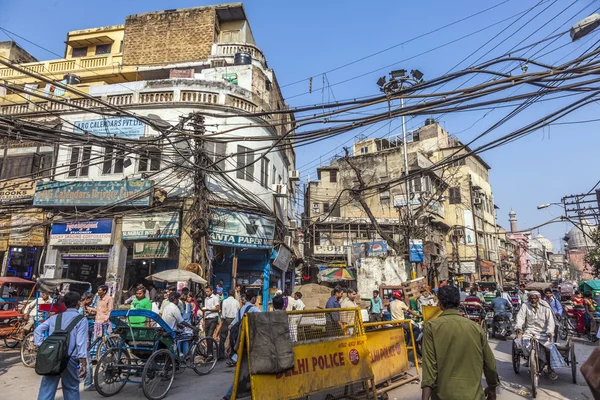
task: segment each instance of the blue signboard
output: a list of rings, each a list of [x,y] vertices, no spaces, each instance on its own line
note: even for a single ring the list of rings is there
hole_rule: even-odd
[[[220,245],[234,247],[264,249],[269,249],[273,247],[273,243],[275,230],[275,218],[252,213],[243,212],[221,209],[216,209],[211,211],[211,217],[209,225],[209,243],[215,245]]]
[[[104,206],[108,205],[129,207],[134,206],[149,206],[151,202],[152,184],[152,180],[143,180],[139,181],[94,181],[74,182],[37,182],[33,203],[34,206]]]
[[[424,257],[423,244],[422,240],[416,239],[410,239],[409,243],[410,247],[410,251],[409,256],[410,258],[410,262],[420,263],[424,262]]]
[[[104,220],[79,221],[63,223],[53,223],[51,230],[51,234],[49,244],[54,246],[67,245],[110,245],[112,242],[112,233],[113,221],[109,219]]]
[[[87,132],[94,135],[101,136],[119,137],[129,139],[138,139],[139,137],[144,135],[145,124],[137,119],[133,118],[107,118],[79,121],[75,121],[74,124],[77,127],[74,132],[81,133]]]

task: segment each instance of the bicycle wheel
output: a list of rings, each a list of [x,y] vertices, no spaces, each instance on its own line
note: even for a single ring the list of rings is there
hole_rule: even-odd
[[[568,323],[568,319],[567,317],[563,317],[559,326],[559,336],[561,340],[566,340],[568,336],[569,330]]]
[[[175,361],[173,355],[166,349],[155,351],[146,362],[143,370],[142,381],[142,389],[147,399],[154,400],[159,400],[164,398],[169,391],[173,383],[175,375]]]
[[[570,353],[570,361],[572,372],[572,380],[574,384],[577,384],[577,364],[575,352],[575,346],[571,344]]]
[[[120,340],[120,337],[117,335],[110,335],[107,337],[102,337],[98,345],[96,352],[96,359],[98,360],[109,350],[117,347]]]
[[[534,349],[532,349],[529,356],[529,364],[531,377],[532,395],[533,398],[536,398],[539,378],[538,364],[537,351]]]
[[[209,337],[203,337],[197,342],[191,350],[193,367],[194,371],[199,375],[205,375],[211,372],[214,368],[217,362],[218,356],[218,346],[215,340]],[[212,351],[208,349],[212,347]]]
[[[16,318],[15,318],[8,321],[8,325],[12,326],[11,331],[4,338],[4,343],[7,348],[14,348],[18,346],[21,341],[19,336],[22,332],[23,326],[23,322]]]
[[[515,342],[513,340],[512,349],[512,363],[515,374],[519,374],[520,370],[520,355],[519,351]]]
[[[33,333],[29,333],[24,339],[21,343],[21,359],[23,364],[27,367],[32,368],[35,366],[37,354],[37,349],[34,344],[34,337]]]
[[[121,391],[125,385],[128,374],[127,368],[130,360],[124,356],[118,349],[110,349],[99,359],[94,372],[94,385],[98,393],[105,397],[109,397],[115,395]]]

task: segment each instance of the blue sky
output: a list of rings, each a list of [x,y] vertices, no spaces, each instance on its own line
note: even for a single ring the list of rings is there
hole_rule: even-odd
[[[596,11],[600,4],[593,1],[548,0],[526,1],[509,0],[491,11],[402,45],[398,44],[497,4],[504,0],[482,1],[469,0],[404,2],[392,1],[301,1],[249,0],[244,5],[257,43],[275,72],[291,107],[378,94],[376,79],[395,68],[418,69],[425,73],[425,79],[441,76],[459,64],[454,70],[464,68],[481,57],[486,60],[503,54],[513,47],[521,47],[567,29],[575,22]],[[597,123],[551,125],[518,141],[481,155],[493,167],[490,173],[500,224],[508,228],[507,215],[512,208],[518,213],[520,229],[535,226],[561,214],[559,207],[538,211],[537,204],[561,201],[563,195],[587,192],[600,178],[597,154],[600,147]],[[204,5],[216,3],[197,0],[96,1],[2,0],[0,4],[0,26],[18,34],[58,54],[63,54],[66,31],[123,23],[127,15],[143,12]],[[500,109],[445,115],[440,118],[442,125],[466,143],[506,114],[511,109]],[[324,163],[344,145],[349,145],[357,132],[350,132],[331,140],[298,149],[298,166],[305,177],[308,172],[315,179],[314,168],[320,160]],[[555,49],[541,60],[552,63],[572,58],[591,46],[598,46],[599,30],[578,42],[570,43],[566,35],[544,49],[547,42],[531,50],[530,55],[538,51],[536,57]],[[482,140],[496,138],[566,104],[567,99],[535,105]],[[363,135],[385,136],[400,133],[400,120],[366,130]],[[566,116],[562,121],[578,121],[596,118],[598,107],[595,103]],[[560,222],[540,229],[558,247],[568,225]],[[39,59],[51,59],[55,56],[22,40],[16,40]],[[395,45],[393,49],[323,75],[327,71]],[[418,127],[426,117],[408,118],[408,128]],[[313,76],[313,93],[308,95],[308,79]],[[526,14],[514,15],[539,3],[538,7]],[[321,90],[323,79],[332,86]],[[446,89],[454,88],[462,82],[450,83]],[[479,46],[484,47],[465,60]],[[0,32],[0,40],[10,39]]]

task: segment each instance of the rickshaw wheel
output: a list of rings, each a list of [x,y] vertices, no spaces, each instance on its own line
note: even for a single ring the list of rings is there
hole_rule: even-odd
[[[538,383],[539,377],[537,351],[534,349],[532,349],[529,356],[529,363],[531,379],[532,393],[532,398],[536,398],[537,394]]]
[[[558,333],[561,340],[566,340],[568,336],[568,317],[564,316],[562,320],[559,327],[559,331]]]
[[[153,353],[146,362],[143,372],[142,379],[142,387],[145,397],[151,400],[159,400],[164,398],[169,391],[173,383],[175,375],[175,361],[172,354],[166,348]]]
[[[196,343],[191,351],[193,367],[194,371],[199,375],[205,375],[210,373],[214,368],[217,362],[218,356],[218,346],[215,340],[209,337],[203,337]],[[208,351],[209,343],[212,343],[212,352]]]
[[[482,329],[483,329],[487,339],[490,339],[490,334],[487,326],[487,322],[484,320],[483,320],[480,325]]]
[[[22,363],[27,367],[32,368],[36,365],[37,350],[34,344],[34,337],[33,333],[29,333],[24,339],[21,343],[21,357]]]
[[[572,380],[574,384],[577,384],[577,364],[575,352],[575,346],[571,344],[570,351],[570,361],[572,372]]]
[[[129,364],[128,360],[123,353],[119,358],[119,349],[109,349],[99,359],[94,372],[94,384],[98,393],[105,397],[109,397],[115,395],[121,391],[125,385],[127,381],[122,377],[124,366],[116,366],[119,364]]]
[[[520,356],[516,343],[513,342],[512,347],[512,363],[515,374],[519,374],[520,370]]]
[[[14,348],[18,346],[21,341],[19,339],[19,335],[21,334],[22,324],[17,318],[13,318],[8,321],[8,323],[12,328],[11,332],[4,338],[4,343],[7,348]]]

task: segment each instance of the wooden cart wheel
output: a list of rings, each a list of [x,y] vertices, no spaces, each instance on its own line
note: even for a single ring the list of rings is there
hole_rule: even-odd
[[[572,380],[574,384],[577,384],[577,364],[575,352],[575,346],[571,344],[570,351],[570,361],[572,372]]]
[[[515,342],[513,340],[512,349],[512,361],[513,369],[516,374],[519,374],[520,370],[520,355],[519,351]]]

